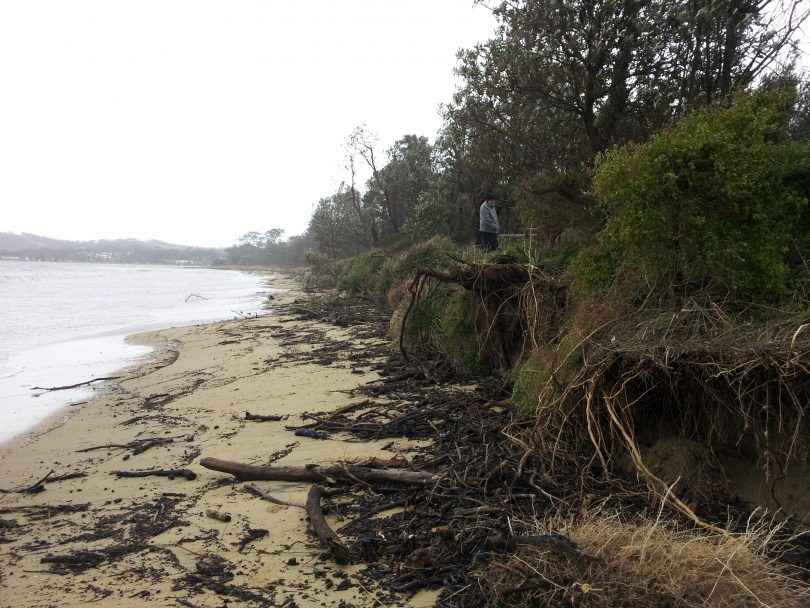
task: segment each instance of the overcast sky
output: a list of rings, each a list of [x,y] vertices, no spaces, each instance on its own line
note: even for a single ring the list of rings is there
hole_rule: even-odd
[[[438,104],[450,101],[456,82],[453,72],[456,51],[488,38],[496,25],[490,13],[470,0],[310,0],[306,3],[272,0],[230,2],[199,0],[0,0],[0,230],[79,240],[106,238],[158,239],[186,245],[228,246],[246,231],[284,228],[288,235],[303,232],[316,201],[333,193],[348,174],[344,168],[344,143],[355,126],[363,124],[379,135],[380,151],[407,133],[434,138],[440,124]]]

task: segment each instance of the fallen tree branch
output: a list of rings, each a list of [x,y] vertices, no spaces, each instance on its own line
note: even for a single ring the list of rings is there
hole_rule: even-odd
[[[294,481],[319,483],[334,479],[352,480],[356,478],[367,484],[386,483],[421,486],[432,484],[436,478],[430,473],[422,472],[376,469],[347,465],[295,467],[256,466],[213,458],[205,458],[200,461],[200,465],[208,469],[231,474],[241,481]]]
[[[137,455],[153,447],[173,442],[174,438],[160,437],[162,438],[153,438],[136,440],[126,444],[105,444],[76,450],[77,453],[84,453],[97,450],[106,449],[133,449],[133,455]]]
[[[34,493],[41,492],[44,488],[44,484],[49,477],[55,472],[52,468],[43,478],[28,487],[16,490],[12,490],[0,489],[0,493]]]
[[[130,478],[152,476],[162,476],[171,479],[178,477],[184,478],[190,481],[196,479],[197,475],[188,469],[173,469],[169,470],[158,470],[136,471],[114,471],[110,474],[114,474],[118,477],[125,477]]]
[[[73,479],[87,477],[87,472],[79,471],[51,477],[47,478],[47,483],[51,483],[61,481]]]
[[[331,496],[333,493],[319,485],[313,485],[309,491],[306,504],[306,510],[310,525],[313,531],[322,543],[329,548],[337,564],[349,564],[349,554],[348,547],[342,542],[340,538],[329,526],[326,522],[320,505],[320,501],[323,496]]]
[[[31,388],[30,390],[40,390],[48,392],[72,389],[93,384],[94,383],[103,381],[116,380],[121,378],[124,376],[110,376],[108,377],[102,377],[91,379],[91,380],[69,385],[53,387],[40,387],[36,386]]]
[[[132,453],[133,455],[137,455],[142,453],[151,448],[168,443],[170,443],[174,440],[170,438],[166,438],[162,439],[155,439],[144,441],[138,445],[133,448]]]
[[[246,491],[272,503],[284,506],[292,506],[304,509],[306,505],[284,501],[275,497],[255,486],[247,483],[244,487]]]

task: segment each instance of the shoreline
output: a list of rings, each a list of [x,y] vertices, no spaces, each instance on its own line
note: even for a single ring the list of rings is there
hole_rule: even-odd
[[[167,301],[160,301],[156,309],[129,307],[129,315],[113,315],[113,320],[97,322],[87,315],[88,322],[76,322],[75,308],[71,309],[70,330],[63,336],[49,323],[50,332],[19,346],[12,338],[3,359],[4,370],[10,374],[0,378],[0,410],[7,424],[0,431],[0,447],[30,435],[37,435],[69,413],[74,405],[94,398],[102,386],[96,379],[125,375],[133,369],[145,364],[153,354],[151,345],[131,339],[135,335],[180,327],[186,327],[242,317],[239,305],[247,306],[247,316],[268,313],[268,296],[285,287],[271,284],[279,272],[260,272],[253,269],[235,272],[251,278],[226,280],[228,286],[235,281],[255,286],[251,301],[244,299],[250,291],[243,288],[238,302],[218,298],[220,292],[216,291],[212,299],[213,306],[208,303],[177,304],[178,300],[168,308],[162,308]],[[36,389],[33,387],[74,387],[67,390]]]
[[[298,358],[328,341],[352,339],[347,331],[325,323],[294,319],[278,311],[263,316],[138,334],[132,339],[158,346],[148,361],[114,382],[106,383],[89,401],[69,409],[67,421],[39,430],[32,439],[17,438],[0,447],[0,489],[27,488],[51,472],[52,477],[74,474],[78,477],[44,483],[42,493],[0,493],[0,540],[4,545],[0,563],[0,606],[79,606],[102,600],[104,606],[196,605],[221,606],[222,597],[193,583],[200,570],[226,568],[220,583],[245,596],[232,598],[235,605],[280,605],[290,596],[298,606],[378,606],[377,598],[352,576],[359,566],[341,566],[320,559],[325,551],[307,533],[305,513],[296,507],[273,505],[252,496],[228,476],[199,467],[200,458],[213,457],[249,463],[300,466],[391,456],[391,441],[359,442],[335,436],[326,441],[297,437],[284,426],[302,424],[304,412],[331,411],[353,400],[344,393],[378,376],[372,371],[338,363],[326,364]],[[50,567],[39,560],[50,555],[77,555],[83,552],[106,556],[102,562],[85,569]],[[282,500],[303,504],[309,484],[293,482],[268,482],[261,487]],[[194,472],[196,479],[156,477],[118,478],[111,472],[182,468]],[[292,289],[276,295],[275,306],[301,296],[290,276],[281,281]],[[288,416],[280,422],[246,422],[246,412]],[[403,605],[431,606],[436,593],[426,593]],[[155,440],[153,447],[137,454],[136,448],[145,440]],[[228,513],[228,523],[211,518],[208,512]],[[277,602],[262,604],[258,596]]]

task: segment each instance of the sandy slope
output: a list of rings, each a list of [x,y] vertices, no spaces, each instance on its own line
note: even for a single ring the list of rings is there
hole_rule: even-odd
[[[80,471],[87,476],[45,484],[45,491],[36,494],[0,493],[0,606],[83,606],[95,601],[102,606],[196,606],[251,605],[358,606],[380,605],[373,593],[352,576],[353,567],[340,567],[322,558],[325,552],[307,533],[304,510],[274,505],[248,494],[227,476],[200,468],[199,458],[208,456],[256,464],[302,465],[376,456],[392,457],[381,445],[338,440],[319,441],[295,436],[283,427],[300,423],[300,413],[331,410],[353,400],[343,392],[376,376],[369,370],[360,375],[345,364],[320,365],[276,359],[291,351],[303,352],[317,345],[317,335],[335,335],[336,328],[292,320],[276,313],[262,318],[225,322],[140,335],[135,339],[155,345],[158,350],[151,363],[129,372],[125,379],[102,389],[95,400],[68,409],[69,420],[53,420],[32,439],[19,440],[0,447],[0,489],[28,487],[53,469],[55,476]],[[47,555],[74,555],[78,551],[100,552],[104,560],[81,573],[52,574],[53,566],[39,561]],[[161,477],[118,478],[110,472],[153,469],[187,468],[198,474],[194,481]],[[308,485],[267,481],[258,485],[277,497],[303,504]],[[172,439],[135,456],[129,447],[112,447],[83,452],[77,450],[104,445],[125,445],[147,438]],[[245,412],[290,415],[287,421],[258,423],[243,420]],[[208,509],[231,514],[231,522],[221,522],[205,515]],[[239,545],[256,528],[269,531],[267,535]],[[414,597],[414,605],[430,605],[433,595]],[[318,329],[300,344],[297,331]],[[61,512],[61,505],[79,506],[80,512]],[[277,298],[282,301],[298,295],[293,289]]]

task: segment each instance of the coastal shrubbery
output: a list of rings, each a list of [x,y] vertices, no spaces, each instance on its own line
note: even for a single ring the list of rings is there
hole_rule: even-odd
[[[799,184],[810,177],[810,142],[790,139],[788,130],[794,93],[782,87],[738,96],[730,103],[698,110],[643,144],[627,144],[607,151],[597,159],[592,188],[605,224],[575,266],[576,275],[592,287],[623,286],[642,293],[667,290],[690,283],[721,282],[739,297],[762,297],[784,296],[791,290],[789,261],[805,238],[801,231],[805,223],[807,196]]]

